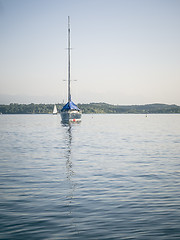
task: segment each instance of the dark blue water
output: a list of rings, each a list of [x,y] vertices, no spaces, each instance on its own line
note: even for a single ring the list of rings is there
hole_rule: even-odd
[[[135,239],[139,240],[150,239],[166,240],[180,239],[180,115],[135,115],[83,115],[82,122],[71,126],[65,126],[60,123],[60,117],[51,115],[0,115],[0,231],[0,239],[76,239],[80,240],[89,239]]]

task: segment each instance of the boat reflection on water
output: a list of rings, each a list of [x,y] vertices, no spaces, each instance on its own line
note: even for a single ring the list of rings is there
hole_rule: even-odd
[[[66,165],[66,170],[67,186],[68,192],[67,190],[66,200],[67,210],[68,208],[67,215],[69,216],[70,220],[69,224],[74,228],[74,233],[75,235],[79,234],[79,232],[77,228],[77,224],[75,223],[75,219],[73,211],[75,207],[74,195],[75,193],[76,188],[76,184],[74,180],[73,179],[73,175],[74,177],[75,173],[73,169],[72,154],[72,124],[68,123],[70,124],[62,124],[66,131],[65,134],[65,143],[66,149],[65,153]]]
[[[67,145],[66,143],[67,150],[65,155],[66,161],[66,170],[67,178],[72,184],[72,179],[71,179],[74,173],[73,169],[72,168],[71,150],[72,136],[72,131],[71,127],[73,127],[69,124],[63,124],[63,126],[67,128],[67,133],[66,131],[67,136],[66,141]]]

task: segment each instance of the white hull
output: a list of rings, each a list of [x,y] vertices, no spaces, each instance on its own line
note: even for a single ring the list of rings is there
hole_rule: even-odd
[[[80,122],[81,120],[81,115],[82,115],[81,111],[71,110],[67,111],[65,111],[61,112],[61,116],[62,122],[67,122],[65,123],[74,122]]]

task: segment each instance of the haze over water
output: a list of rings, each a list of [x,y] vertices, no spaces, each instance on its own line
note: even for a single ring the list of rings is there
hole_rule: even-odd
[[[133,239],[142,240],[146,239],[171,240],[180,238],[180,120],[180,115],[132,115],[113,115],[103,114],[101,115],[83,115],[82,123],[69,126],[60,124],[60,116],[46,115],[0,115],[0,132],[1,136],[0,153],[0,182],[1,188],[0,195],[0,239],[102,239]]]

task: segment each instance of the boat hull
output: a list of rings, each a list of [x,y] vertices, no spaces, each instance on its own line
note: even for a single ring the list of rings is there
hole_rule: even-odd
[[[68,110],[70,111],[63,111],[61,112],[61,116],[62,122],[68,123],[71,122],[80,122],[81,120],[81,115],[82,115],[81,111],[72,110],[74,111]]]

